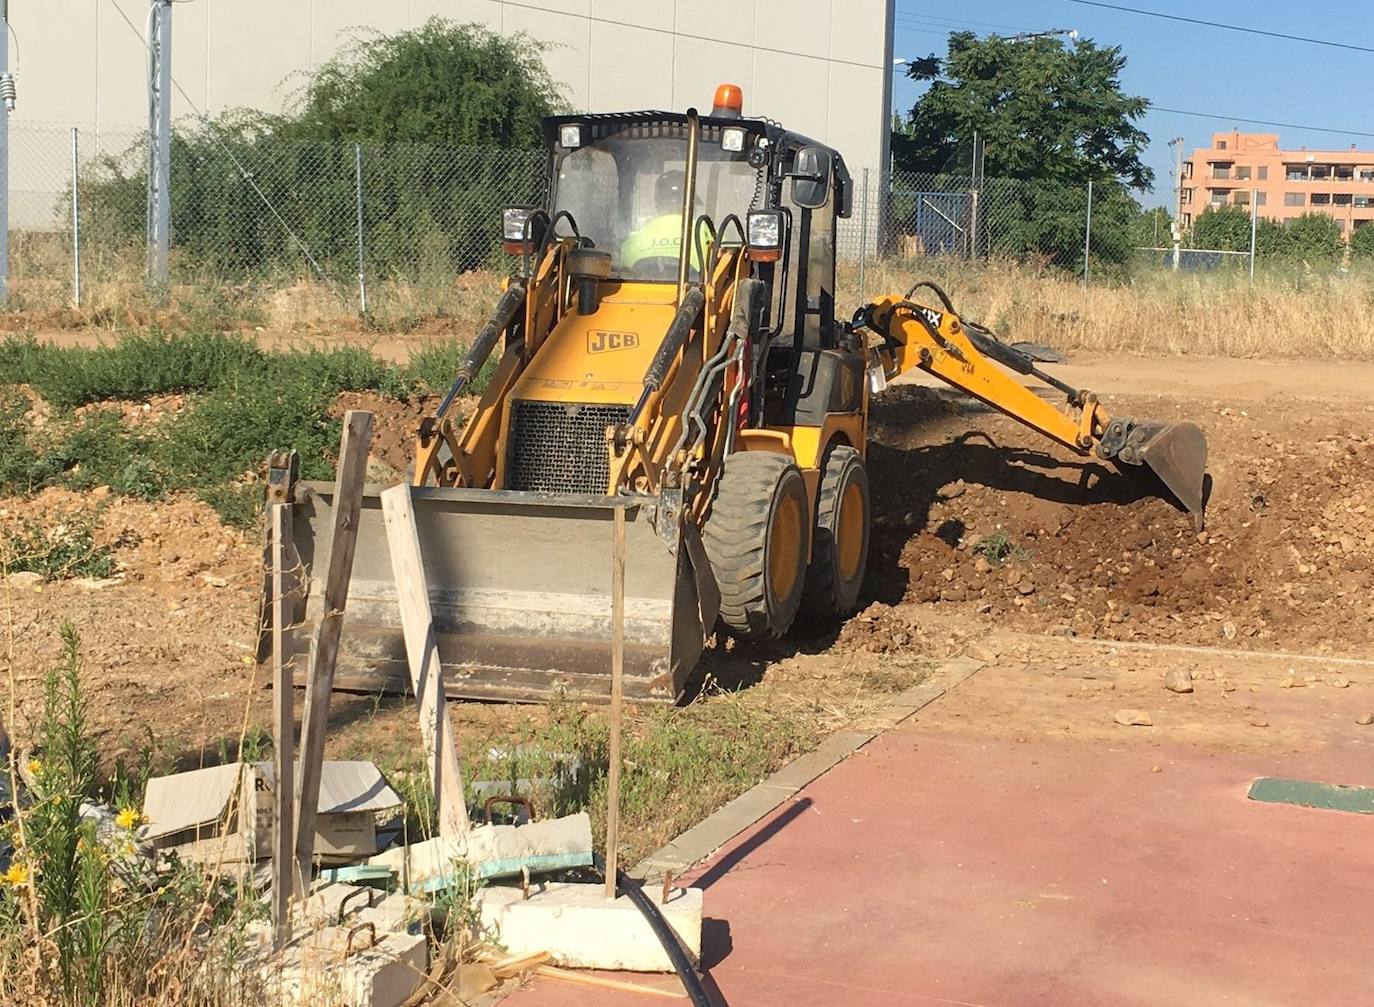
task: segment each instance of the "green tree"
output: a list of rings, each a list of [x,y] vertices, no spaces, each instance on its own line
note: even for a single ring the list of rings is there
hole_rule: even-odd
[[[1251,244],[1251,219],[1248,210],[1240,206],[1208,206],[1193,222],[1189,243],[1193,248],[1225,251],[1248,252]]]
[[[1132,244],[1137,247],[1169,247],[1172,243],[1173,216],[1163,206],[1140,211],[1132,225],[1131,234]]]
[[[986,175],[1075,186],[1116,180],[1135,190],[1149,188],[1154,174],[1140,158],[1150,139],[1135,123],[1147,112],[1148,100],[1124,93],[1119,76],[1127,61],[1119,47],[1099,47],[1087,39],[1068,47],[1056,39],[1013,40],[996,36],[981,39],[969,32],[951,33],[946,57],[918,60],[907,69],[912,79],[929,83],[894,142],[894,157],[899,168],[930,172],[943,170],[977,132],[984,142]]]
[[[499,246],[496,211],[503,205],[529,201],[539,194],[543,170],[539,119],[566,106],[542,62],[540,45],[522,35],[502,37],[481,26],[432,19],[420,28],[392,36],[364,35],[310,75],[287,113],[274,115],[236,108],[196,128],[176,130],[172,142],[171,188],[173,260],[237,278],[270,268],[299,269],[305,247],[326,273],[345,283],[356,271],[355,143],[362,148],[365,244],[369,274],[444,274],[489,262]],[[107,158],[82,180],[83,229],[108,247],[122,242],[134,249],[143,239],[146,172],[141,158]]]
[[[1288,222],[1285,226],[1288,236],[1288,254],[1315,263],[1333,263],[1340,257],[1344,249],[1344,243],[1339,223],[1325,214],[1309,212]]]
[[[1362,227],[1358,227],[1353,231],[1349,243],[1352,258],[1361,260],[1374,259],[1374,225],[1367,224]]]
[[[347,48],[312,72],[296,112],[283,123],[294,138],[308,142],[337,141],[374,144],[420,144],[439,147],[496,146],[509,149],[540,147],[539,119],[567,107],[558,87],[542,62],[540,45],[524,35],[502,36],[478,24],[456,24],[435,17],[417,29],[390,36],[374,32],[359,34]]]
[[[1088,182],[1094,183],[1092,259],[1121,265],[1129,257],[1141,211],[1129,190],[1149,188],[1154,174],[1140,159],[1149,137],[1134,122],[1146,113],[1148,101],[1124,93],[1119,78],[1126,61],[1118,47],[1101,48],[1086,39],[1070,47],[1051,39],[1014,40],[960,32],[949,35],[947,55],[918,60],[909,67],[909,77],[930,84],[893,136],[893,157],[898,168],[918,172],[947,172],[977,133],[984,143],[984,175],[990,180],[1025,183],[1006,190],[1012,195],[1000,214],[1014,223],[989,234],[991,250],[1014,255],[1034,255],[1067,268],[1082,269]],[[990,197],[994,181],[988,181],[984,202],[990,207],[1000,205]]]

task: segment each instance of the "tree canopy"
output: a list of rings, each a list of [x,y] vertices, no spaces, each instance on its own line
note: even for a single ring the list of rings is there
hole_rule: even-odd
[[[540,46],[524,35],[502,36],[476,23],[457,24],[434,17],[419,28],[390,36],[371,31],[356,36],[351,44],[313,71],[301,94],[297,108],[279,123],[298,139],[309,142],[341,141],[380,144],[421,144],[447,148],[488,145],[509,149],[539,147],[539,120],[566,107],[559,89],[543,63]]]
[[[1149,108],[1147,99],[1125,94],[1119,76],[1127,61],[1119,47],[1100,47],[1086,39],[1068,47],[1055,38],[1017,40],[996,36],[981,38],[969,32],[951,33],[945,58],[932,56],[913,62],[907,72],[912,79],[931,82],[894,138],[894,157],[899,168],[917,171],[942,171],[977,131],[985,143],[985,167],[987,176],[1073,185],[1116,180],[1133,189],[1148,189],[1155,176],[1140,158],[1150,138],[1135,124]]]

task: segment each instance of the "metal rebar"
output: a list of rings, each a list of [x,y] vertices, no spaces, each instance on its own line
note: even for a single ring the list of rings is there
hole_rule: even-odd
[[[362,155],[360,143],[355,145],[355,187],[357,246],[357,276],[359,292],[360,313],[366,315],[368,311],[364,263],[364,218],[363,195]]]
[[[72,197],[72,244],[73,266],[73,304],[79,308],[81,303],[80,213],[79,192],[79,130],[74,126],[71,130],[71,175]]]

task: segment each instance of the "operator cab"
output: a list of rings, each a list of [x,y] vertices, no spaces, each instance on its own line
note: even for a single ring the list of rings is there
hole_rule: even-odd
[[[839,152],[768,120],[744,117],[741,89],[727,84],[719,87],[710,116],[653,111],[548,117],[541,124],[549,153],[546,211],[520,207],[507,210],[504,226],[508,250],[536,247],[543,235],[533,231],[548,226],[558,237],[577,236],[580,247],[598,254],[585,256],[595,304],[603,294],[626,293],[625,284],[701,283],[703,265],[709,270],[716,247],[747,247],[751,275],[765,282],[769,293],[757,325],[766,362],[768,399],[754,415],[769,423],[807,423],[806,398],[817,408],[833,409],[832,372],[839,361],[816,356],[837,347],[842,329],[835,316],[836,219],[851,216],[852,180]],[[690,141],[693,122],[698,129],[695,151]]]

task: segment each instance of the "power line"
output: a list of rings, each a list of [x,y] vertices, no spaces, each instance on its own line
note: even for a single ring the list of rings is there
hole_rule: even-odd
[[[1351,136],[1374,138],[1374,132],[1369,132],[1272,121],[1243,117],[1175,109],[1151,104],[1149,111],[1226,121],[1242,122],[1288,129],[1295,129]]]
[[[1308,37],[1194,18],[1103,2],[1099,0],[1069,0],[1071,2],[1086,6],[1119,11],[1174,21],[1281,39],[1369,53],[1374,53],[1374,47],[1365,46]]]

